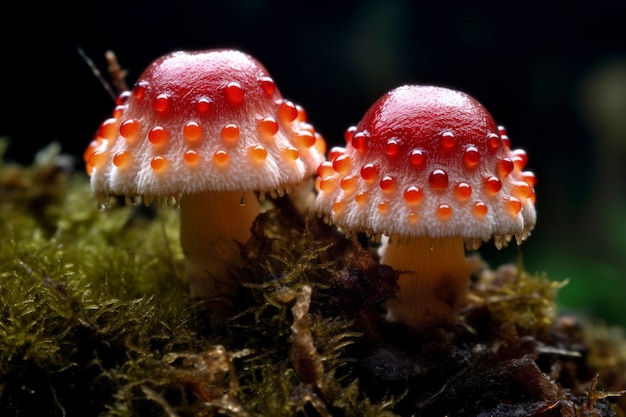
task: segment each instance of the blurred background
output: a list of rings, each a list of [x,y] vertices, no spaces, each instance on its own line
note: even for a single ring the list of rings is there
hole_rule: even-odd
[[[101,121],[110,115],[114,103],[77,50],[81,48],[107,78],[106,50],[115,51],[131,85],[154,58],[178,49],[238,48],[253,55],[267,67],[284,96],[305,107],[310,120],[332,145],[343,143],[343,130],[357,122],[369,106],[386,91],[404,83],[434,84],[465,91],[483,103],[499,123],[507,127],[514,148],[525,148],[530,156],[529,168],[537,174],[538,225],[521,248],[527,271],[546,273],[551,279],[571,281],[560,293],[560,308],[580,311],[611,324],[626,326],[626,30],[626,2],[605,0],[564,2],[459,2],[392,0],[340,1],[271,1],[267,0],[114,2],[97,0],[66,5],[58,2],[4,2],[0,9],[0,135],[11,138],[8,158],[28,165],[37,150],[54,140],[62,144],[63,152],[76,156],[76,170],[82,170],[81,154]],[[514,245],[499,252],[485,246],[480,251],[494,264],[517,259],[518,249]]]

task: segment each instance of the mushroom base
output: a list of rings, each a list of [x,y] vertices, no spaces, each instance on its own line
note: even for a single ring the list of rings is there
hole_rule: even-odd
[[[421,329],[440,324],[450,324],[455,322],[459,310],[466,302],[471,273],[478,268],[473,262],[465,257],[464,242],[462,238],[442,238],[418,237],[405,240],[400,244],[387,242],[380,249],[382,264],[386,264],[401,272],[398,282],[400,289],[393,298],[386,303],[388,321],[403,322],[409,327]]]
[[[257,215],[261,212],[260,204],[253,192],[206,192],[208,193],[188,194],[183,196],[180,203],[181,215],[180,237],[182,249],[185,256],[185,269],[191,297],[208,299],[227,294],[232,294],[234,286],[227,267],[240,261],[239,249],[236,242],[245,243],[250,236],[250,228]]]

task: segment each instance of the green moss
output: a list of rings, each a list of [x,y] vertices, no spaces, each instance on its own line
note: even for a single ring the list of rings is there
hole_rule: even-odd
[[[293,295],[306,283],[313,285],[316,293],[328,290],[331,263],[318,263],[318,256],[328,246],[315,241],[309,233],[292,230],[286,237],[276,231],[285,225],[276,211],[259,219],[254,241],[242,250],[248,263],[232,266],[242,288],[234,297],[238,312],[219,318],[202,304],[188,298],[180,274],[182,257],[177,238],[177,211],[169,209],[159,210],[121,206],[99,212],[84,174],[70,174],[60,166],[55,144],[32,167],[3,166],[0,182],[1,195],[7,197],[0,201],[0,232],[10,238],[0,241],[0,296],[3,306],[0,314],[0,386],[2,415],[23,415],[40,408],[49,409],[49,415],[86,415],[81,413],[117,415],[165,415],[170,410],[191,415],[200,411],[229,413],[233,403],[240,400],[256,415],[291,415],[314,404],[320,387],[305,387],[294,370],[290,356]],[[363,403],[355,381],[344,373],[342,383],[333,377],[345,360],[341,350],[356,333],[350,331],[350,320],[323,315],[320,294],[311,310],[313,338],[321,344],[320,352],[326,372],[324,386],[338,390],[345,385],[354,387],[337,398],[338,406],[348,415],[360,415],[362,410],[379,410],[382,406]],[[234,374],[213,368],[214,360],[202,369],[206,352],[215,352],[218,346],[227,346],[223,352],[226,362],[235,361]],[[235,379],[239,388],[227,398],[206,398],[205,390],[223,392]],[[231,352],[250,352],[241,358]]]
[[[140,232],[129,227],[136,215],[132,207],[100,213],[95,206],[85,176],[78,174],[71,175],[58,165],[57,158],[43,158],[28,169],[13,165],[3,166],[0,184],[0,231],[6,238],[0,241],[0,297],[2,301],[0,313],[0,379],[3,415],[27,415],[30,407],[40,407],[48,402],[51,415],[67,415],[76,407],[104,408],[119,381],[105,376],[123,362],[131,344],[147,349],[191,345],[193,329],[189,325],[191,303],[185,300],[184,286],[177,280],[171,255],[161,231],[168,223],[142,221],[146,227]],[[138,241],[139,236],[148,237],[148,242]]]
[[[480,274],[480,279],[477,285],[475,294],[481,297],[491,315],[492,324],[513,322],[526,333],[536,336],[541,334],[548,330],[552,323],[556,313],[555,304],[559,290],[565,286],[567,282],[556,282],[549,279],[543,274],[532,275],[526,272],[522,266],[505,265],[494,271],[487,269]]]
[[[616,398],[626,385],[624,339],[576,329],[587,326],[573,317],[558,315],[554,307],[560,285],[512,266],[482,270],[471,288],[470,304],[463,312],[459,323],[418,334],[382,318],[381,304],[395,293],[397,273],[378,262],[373,252],[315,219],[301,220],[284,199],[273,202],[276,207],[257,217],[250,240],[240,247],[241,263],[228,265],[238,291],[220,300],[193,300],[188,297],[182,272],[183,258],[178,239],[178,213],[175,209],[117,206],[100,212],[84,174],[69,171],[54,144],[40,153],[31,167],[3,163],[0,167],[0,234],[0,308],[0,415],[5,416],[38,415],[55,416],[338,416],[469,415],[491,414],[558,415],[549,411],[575,409],[581,415],[611,415],[626,408]]]

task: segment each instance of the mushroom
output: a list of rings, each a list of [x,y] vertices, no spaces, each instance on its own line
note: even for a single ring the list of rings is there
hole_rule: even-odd
[[[111,195],[125,196],[127,204],[142,198],[146,206],[155,199],[161,205],[180,207],[180,235],[191,296],[206,297],[228,292],[229,274],[212,253],[215,242],[222,240],[246,241],[250,235],[251,224],[261,209],[255,190],[262,198],[268,193],[281,196],[314,174],[318,166],[325,158],[325,141],[307,121],[304,110],[289,100],[284,99],[264,66],[251,56],[237,50],[210,50],[190,52],[179,51],[160,57],[147,67],[131,90],[119,94],[112,116],[102,123],[84,155],[87,171],[91,177],[91,188],[102,205],[109,205]]]
[[[448,89],[432,86],[405,85],[388,92],[371,106],[358,125],[346,131],[346,147],[333,147],[329,152],[329,160],[321,164],[318,171],[316,209],[318,213],[348,233],[363,231],[375,240],[389,238],[380,247],[381,262],[401,271],[398,284],[400,288],[395,298],[386,302],[387,318],[418,329],[456,321],[458,311],[466,301],[470,276],[476,265],[465,257],[465,247],[473,250],[493,237],[497,248],[502,248],[514,236],[518,244],[528,236],[536,221],[534,185],[534,174],[523,170],[528,158],[523,150],[512,150],[505,129],[496,125],[492,117],[482,105],[466,94]]]

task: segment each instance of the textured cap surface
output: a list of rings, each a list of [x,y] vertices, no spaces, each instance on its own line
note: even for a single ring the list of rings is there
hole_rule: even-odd
[[[316,209],[342,229],[404,237],[424,236],[439,237],[463,237],[475,246],[495,235],[497,246],[514,236],[521,241],[534,226],[536,215],[534,204],[534,176],[529,172],[522,171],[527,161],[526,154],[520,150],[512,151],[504,128],[497,126],[491,116],[480,103],[464,93],[438,87],[407,85],[390,91],[373,104],[356,127],[349,128],[346,134],[346,148],[331,148],[328,161],[320,166]]]
[[[266,69],[249,55],[233,50],[213,50],[194,52],[177,52],[161,57],[149,65],[130,92],[119,95],[112,117],[102,123],[84,156],[93,191],[102,202],[110,195],[142,196],[146,199],[177,200],[181,194],[208,191],[257,191],[282,193],[313,174],[324,158],[325,144],[323,139],[306,120],[304,109],[283,98]]]

